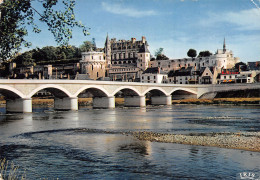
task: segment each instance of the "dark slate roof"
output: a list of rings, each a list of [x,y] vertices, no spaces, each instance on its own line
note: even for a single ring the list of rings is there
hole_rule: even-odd
[[[191,76],[192,74],[192,67],[189,67],[185,69],[185,67],[183,67],[179,70],[174,71],[176,72],[171,71],[168,73],[168,77],[181,76]]]
[[[173,77],[175,72],[176,71],[172,70],[168,72],[168,77]]]
[[[145,74],[147,73],[148,74],[168,74],[166,72],[161,70],[157,67],[150,67],[152,68],[148,68],[142,73]]]
[[[139,52],[140,53],[150,53],[150,51],[148,49],[146,44],[144,44],[140,47]]]
[[[260,70],[260,62],[248,62],[248,66],[249,70]]]
[[[156,74],[159,73],[159,68],[157,67],[153,67],[152,68],[148,68],[144,71],[144,75],[146,73]]]

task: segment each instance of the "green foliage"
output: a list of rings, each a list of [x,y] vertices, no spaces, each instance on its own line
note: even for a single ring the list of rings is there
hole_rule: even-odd
[[[208,57],[212,55],[212,53],[211,52],[207,50],[208,51],[201,51],[198,56],[199,57]]]
[[[24,53],[17,57],[16,62],[18,64],[22,64],[27,66],[29,65],[33,65],[34,61],[32,58],[32,52],[30,51],[28,51]]]
[[[197,54],[196,50],[192,49],[189,49],[188,53],[187,51],[187,56],[190,57],[194,58],[195,56],[196,58]]]
[[[72,28],[77,27],[82,28],[84,35],[88,35],[89,33],[87,28],[80,22],[75,20],[74,9],[76,0],[63,0],[62,3],[64,7],[64,11],[58,10],[54,10],[54,6],[58,4],[58,0],[6,0],[0,5],[1,18],[0,23],[0,59],[5,60],[11,57],[20,50],[21,46],[29,47],[32,44],[24,39],[28,32],[25,26],[29,25],[33,27],[33,32],[38,33],[41,31],[38,27],[34,22],[35,18],[38,17],[40,21],[48,25],[48,30],[52,32],[57,43],[61,45],[68,45],[69,40],[72,38]],[[36,1],[41,4],[44,10],[40,12],[33,7],[32,4],[33,1]]]
[[[95,46],[91,43],[93,42],[88,41],[84,41],[82,45],[80,45],[80,51],[83,52],[87,52],[91,50],[91,49],[94,50]]]
[[[159,54],[163,54],[163,48],[160,48],[156,50],[155,52],[155,56],[156,58]]]
[[[42,64],[43,62],[49,64],[53,63],[56,61],[61,61],[61,59],[64,63],[69,60],[73,59],[77,59],[82,56],[81,55],[79,48],[78,48],[74,46],[61,46],[57,47],[49,46],[45,46],[47,47],[33,49],[33,50],[25,52],[20,55],[16,56],[13,61],[17,63],[17,65],[27,66],[28,65],[38,64]]]
[[[169,58],[163,54],[158,54],[156,58],[156,60],[169,60]]]
[[[169,59],[165,54],[164,56],[163,49],[164,48],[160,48],[155,51],[156,60],[168,60]]]

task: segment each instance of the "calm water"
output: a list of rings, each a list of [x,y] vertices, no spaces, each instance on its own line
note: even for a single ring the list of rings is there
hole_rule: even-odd
[[[170,107],[165,106],[141,108],[118,108],[111,110],[83,108],[76,112],[57,112],[50,109],[35,108],[33,114],[4,114],[4,107],[0,116],[0,159],[5,158],[20,166],[21,170],[26,169],[27,179],[53,178],[66,179],[236,179],[237,174],[241,172],[252,172],[260,174],[260,153],[220,148],[140,141],[119,132],[137,131],[141,130],[184,134],[194,132],[219,132],[260,131],[260,106],[214,106],[192,105],[177,105]]]

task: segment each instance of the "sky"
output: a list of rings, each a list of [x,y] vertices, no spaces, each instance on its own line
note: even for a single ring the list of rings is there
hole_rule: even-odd
[[[76,0],[75,15],[85,26],[90,28],[90,36],[84,36],[82,30],[75,28],[73,32],[73,37],[70,42],[71,45],[79,46],[85,41],[90,41],[95,37],[97,47],[104,47],[105,40],[107,35],[111,38],[130,40],[133,36],[139,41],[143,35],[148,41],[150,53],[154,55],[155,51],[160,48],[164,48],[164,54],[170,58],[183,58],[187,57],[187,52],[191,47],[198,52],[208,50],[213,53],[218,49],[222,49],[224,38],[226,42],[226,48],[233,51],[234,57],[239,57],[241,61],[245,62],[260,61],[260,0]],[[52,35],[44,24],[38,24],[43,31],[39,34],[29,33],[27,40],[33,43],[32,48],[48,46],[58,46]]]

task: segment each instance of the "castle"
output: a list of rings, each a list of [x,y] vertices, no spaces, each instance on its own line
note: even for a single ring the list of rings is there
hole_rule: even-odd
[[[81,59],[77,64],[50,65],[30,67],[17,68],[14,64],[10,64],[10,72],[14,73],[14,78],[21,77],[15,74],[24,73],[24,78],[53,79],[83,79],[102,80],[149,83],[163,83],[186,84],[205,84],[228,83],[251,83],[255,81],[254,79],[257,75],[259,80],[259,74],[260,70],[258,66],[253,70],[257,72],[240,72],[240,65],[236,70],[234,67],[240,60],[234,56],[232,51],[227,49],[225,40],[224,38],[223,48],[217,50],[214,54],[210,54],[207,56],[200,56],[192,58],[170,59],[157,60],[151,57],[148,43],[145,37],[143,35],[140,41],[135,38],[131,38],[131,40],[116,40],[115,38],[109,39],[109,36],[107,35],[104,46],[104,48],[99,51],[93,51],[92,49],[88,52],[83,52]],[[226,72],[231,72],[237,75],[229,75],[228,77]],[[37,76],[32,76],[29,74],[36,74]],[[238,80],[234,78],[240,78]]]

